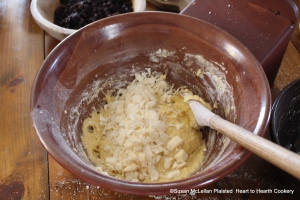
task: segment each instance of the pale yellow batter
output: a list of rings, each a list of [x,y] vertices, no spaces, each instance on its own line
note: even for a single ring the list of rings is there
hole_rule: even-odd
[[[165,81],[165,76],[149,72],[147,73],[136,74],[135,80],[125,89],[120,89],[116,96],[106,95],[107,104],[100,111],[91,113],[91,117],[86,119],[83,124],[83,132],[82,141],[88,156],[93,163],[99,170],[112,176],[131,181],[152,182],[170,181],[187,177],[194,173],[199,167],[203,159],[205,148],[205,144],[202,139],[202,135],[195,121],[194,116],[188,104],[184,102],[182,96]]]

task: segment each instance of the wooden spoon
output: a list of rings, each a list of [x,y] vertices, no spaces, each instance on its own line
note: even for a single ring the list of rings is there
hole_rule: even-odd
[[[195,116],[198,125],[203,126],[208,126],[211,128],[220,132],[235,142],[247,149],[253,153],[269,162],[292,175],[299,179],[300,179],[300,155],[299,155],[284,148],[262,137],[258,136],[247,130],[226,120],[223,119],[219,116],[213,113],[199,102],[194,100],[187,100]]]

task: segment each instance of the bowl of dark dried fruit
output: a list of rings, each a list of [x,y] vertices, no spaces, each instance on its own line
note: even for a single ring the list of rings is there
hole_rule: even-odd
[[[52,36],[58,40],[62,40],[69,35],[88,24],[92,23],[98,20],[115,15],[122,14],[129,12],[140,12],[145,10],[146,4],[146,0],[78,0],[32,0],[30,9],[33,17],[37,24],[44,30]]]

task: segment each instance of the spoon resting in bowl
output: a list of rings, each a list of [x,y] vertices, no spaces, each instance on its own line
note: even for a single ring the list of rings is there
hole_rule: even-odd
[[[300,155],[299,155],[284,148],[262,137],[258,136],[247,130],[239,126],[224,119],[210,111],[210,110],[197,100],[189,99],[187,101],[193,112],[196,120],[199,126],[207,126],[223,134],[238,144],[265,160],[269,162],[283,170],[299,179],[300,179]],[[180,94],[184,97],[190,94],[186,93]]]

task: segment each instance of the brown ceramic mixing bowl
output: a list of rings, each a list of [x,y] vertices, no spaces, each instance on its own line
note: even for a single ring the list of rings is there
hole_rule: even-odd
[[[93,107],[99,108],[103,103],[103,94],[97,90],[101,87],[105,91],[128,84],[133,78],[134,73],[145,71],[146,68],[166,74],[168,81],[176,87],[185,86],[212,104],[219,104],[213,111],[227,119],[251,131],[258,135],[263,136],[268,123],[270,111],[270,94],[269,85],[260,64],[244,46],[234,38],[217,27],[191,17],[169,13],[147,12],[149,13],[132,13],[108,18],[89,25],[65,39],[48,55],[37,74],[33,87],[31,97],[31,114],[37,134],[47,150],[58,163],[77,176],[93,184],[116,191],[144,195],[169,193],[170,189],[189,189],[203,187],[224,177],[242,164],[251,155],[248,151],[206,127],[203,131],[207,149],[204,160],[199,169],[194,175],[182,180],[160,183],[142,183],[121,180],[99,173],[89,161],[81,144],[82,122],[90,113]]]

